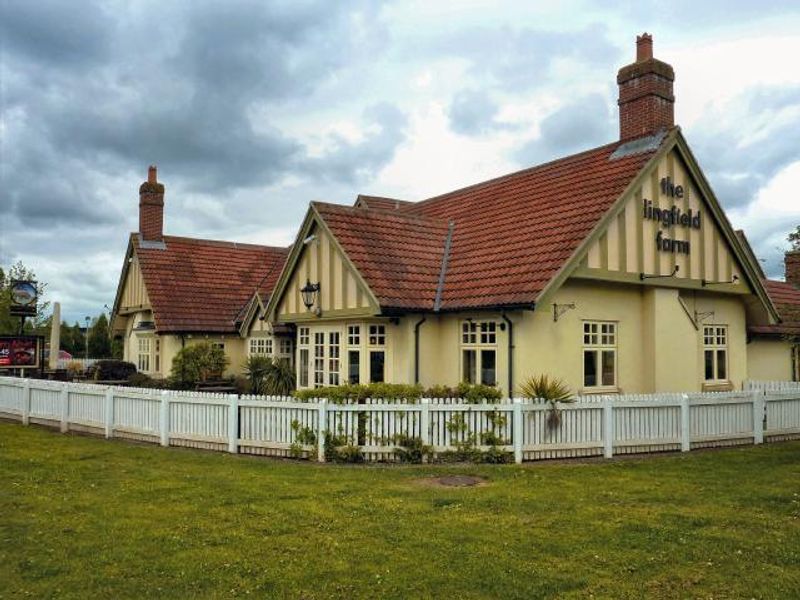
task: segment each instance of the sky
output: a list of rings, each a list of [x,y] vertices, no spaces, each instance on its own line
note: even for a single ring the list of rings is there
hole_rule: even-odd
[[[229,0],[222,2],[0,0],[0,267],[22,260],[47,286],[47,299],[62,303],[62,316],[70,322],[97,315],[113,302],[129,234],[138,229],[138,187],[154,163],[165,186],[165,233],[273,245],[290,245],[311,200],[352,204],[359,193],[418,200],[618,139],[616,71],[635,59],[635,36],[647,30],[654,36],[654,54],[675,68],[676,119],[734,227],[743,228],[769,277],[781,278],[786,235],[800,224],[800,73],[800,3],[737,1],[536,2],[532,1],[278,2]]]

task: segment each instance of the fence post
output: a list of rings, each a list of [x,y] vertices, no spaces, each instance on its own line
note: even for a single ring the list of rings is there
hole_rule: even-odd
[[[325,440],[327,428],[327,399],[318,399],[318,429],[317,433],[318,447],[318,462],[325,462]]]
[[[680,402],[681,414],[681,452],[689,452],[691,449],[691,431],[690,408],[688,395],[682,393]]]
[[[764,419],[766,412],[765,395],[757,391],[751,392],[753,403],[753,428],[754,444],[763,444],[764,440]]]
[[[113,388],[107,388],[105,395],[105,437],[109,438],[113,437],[114,413],[114,395]]]
[[[613,407],[611,398],[606,396],[603,401],[603,418],[604,422],[603,433],[603,438],[604,458],[613,458],[613,443],[615,434],[614,430]]]
[[[22,421],[23,425],[29,425],[30,412],[31,406],[31,387],[29,379],[24,379],[23,382],[22,413]]]
[[[162,446],[169,446],[169,397],[167,391],[161,391],[160,418],[160,442]]]
[[[421,401],[420,430],[420,435],[422,446],[430,446],[431,437],[430,434],[430,398],[422,398]],[[427,461],[427,456],[422,459]]]
[[[228,452],[233,453],[238,453],[239,421],[239,416],[238,395],[232,393],[229,397],[228,433],[229,441],[228,448]]]
[[[69,413],[69,391],[65,383],[64,386],[60,392],[61,406],[61,411],[60,430],[63,434],[68,431]]]
[[[521,398],[513,398],[513,416],[512,431],[515,463],[520,464],[523,462],[523,423],[522,400]]]

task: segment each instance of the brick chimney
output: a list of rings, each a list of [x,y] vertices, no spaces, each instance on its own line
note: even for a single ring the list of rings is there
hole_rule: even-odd
[[[619,92],[620,139],[624,141],[652,134],[664,129],[668,129],[674,126],[674,97],[673,90],[674,72],[671,66],[653,57],[653,40],[650,34],[644,33],[637,37],[637,53],[635,62],[620,69],[617,76]]]
[[[784,261],[785,265],[785,280],[796,288],[800,289],[800,250],[793,250],[785,253]]]
[[[157,182],[157,171],[156,166],[149,166],[148,180],[140,185],[139,217],[139,232],[143,240],[150,241],[163,241],[163,218],[164,196],[164,185]]]

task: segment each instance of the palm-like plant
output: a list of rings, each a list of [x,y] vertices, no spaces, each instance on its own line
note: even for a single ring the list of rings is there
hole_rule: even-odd
[[[560,426],[561,420],[561,414],[558,408],[558,403],[574,402],[575,399],[566,383],[562,380],[555,378],[551,378],[545,374],[537,376],[532,376],[526,379],[520,386],[520,394],[525,398],[546,400],[550,405],[547,420],[548,429],[554,429]]]
[[[260,394],[264,393],[264,385],[266,376],[272,368],[272,361],[270,357],[263,355],[252,355],[247,360],[244,366],[244,375],[249,379],[251,393],[256,394]]]
[[[289,396],[295,388],[295,373],[291,365],[287,359],[283,358],[273,359],[270,367],[264,377],[264,393],[272,395]]]

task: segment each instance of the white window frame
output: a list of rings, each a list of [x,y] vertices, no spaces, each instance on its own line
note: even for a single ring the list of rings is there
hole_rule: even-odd
[[[703,380],[705,384],[726,383],[730,382],[730,374],[729,369],[730,365],[728,345],[729,335],[728,325],[724,324],[715,324],[713,325],[704,325],[702,330],[703,340],[703,360],[702,364]],[[706,367],[706,356],[710,351],[712,358],[712,378],[707,378]],[[723,352],[724,362],[724,377],[719,377],[720,373],[719,364],[719,352]]]
[[[273,340],[269,337],[253,337],[249,339],[248,352],[249,356],[272,356],[273,352]]]
[[[137,370],[142,373],[147,374],[151,373],[152,355],[152,345],[153,335],[137,335]]]
[[[599,320],[583,320],[581,326],[582,346],[581,351],[582,387],[583,391],[592,392],[618,391],[619,386],[618,374],[619,370],[618,357],[619,323],[615,321]],[[594,353],[595,357],[596,379],[595,384],[586,384],[586,353]],[[613,355],[613,382],[604,384],[603,379],[604,372],[603,364],[604,355]]]
[[[475,368],[474,379],[471,383],[497,386],[499,381],[497,335],[500,328],[495,320],[484,320],[466,319],[461,322],[459,333],[459,366],[460,380],[469,382],[465,375],[465,369],[466,365],[465,356],[467,352],[474,353],[474,362]],[[483,351],[494,352],[494,382],[490,383],[484,379],[483,356]]]

